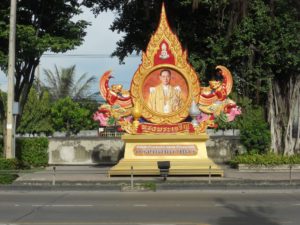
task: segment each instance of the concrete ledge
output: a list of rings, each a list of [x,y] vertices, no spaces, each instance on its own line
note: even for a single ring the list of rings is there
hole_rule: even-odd
[[[173,181],[164,181],[160,180],[152,181],[155,185],[155,191],[175,191],[198,190],[198,191],[205,190],[211,191],[212,190],[222,190],[220,191],[229,190],[281,190],[281,191],[289,189],[296,190],[300,190],[300,180],[295,180],[291,182],[285,181],[264,181],[242,180],[212,180],[210,184],[206,181],[191,181],[187,182]],[[114,182],[57,182],[55,186],[48,182],[22,183],[15,183],[11,185],[0,185],[0,191],[115,191],[117,192],[124,191],[124,187],[130,187],[130,181],[124,182],[116,181]],[[138,186],[142,186],[146,183],[149,183],[149,181],[134,181],[134,187]],[[139,189],[133,189],[132,191],[142,191]]]
[[[269,165],[271,166],[261,165],[243,164],[239,164],[238,166],[238,170],[241,172],[289,172],[290,170],[294,172],[300,172],[300,164],[286,165]]]

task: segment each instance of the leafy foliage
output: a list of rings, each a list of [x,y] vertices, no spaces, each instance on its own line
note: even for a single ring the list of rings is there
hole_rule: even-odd
[[[299,42],[300,36],[299,8],[300,4],[298,0],[279,0],[275,1],[255,0],[246,1],[224,0],[220,1],[210,0],[165,0],[170,27],[179,36],[184,48],[188,49],[191,61],[201,76],[201,83],[205,80],[204,74],[209,74],[215,65],[223,64],[229,67],[233,74],[235,83],[234,88],[239,95],[251,98],[256,105],[264,106],[268,97],[267,92],[271,85],[272,81],[277,80],[282,86],[280,92],[284,96],[288,87],[285,82],[291,77],[299,76],[300,64]],[[84,21],[72,22],[72,17],[81,13],[80,6],[94,7],[94,14],[108,10],[116,10],[118,14],[111,26],[111,30],[125,33],[124,38],[117,43],[117,48],[113,54],[123,61],[128,54],[145,50],[151,35],[157,26],[162,0],[156,1],[121,0],[117,1],[105,0],[88,0],[80,1],[70,0],[62,1],[54,0],[49,5],[47,1],[20,0],[18,9],[16,81],[16,101],[21,101],[21,108],[25,104],[26,98],[34,79],[34,72],[41,55],[48,50],[56,52],[64,52],[81,44],[85,34],[84,30],[88,23]],[[249,110],[243,111],[245,124],[241,126],[247,130],[253,141],[245,139],[248,148],[260,152],[267,148],[267,143],[263,148],[259,142],[268,141],[268,133],[264,131],[262,137],[255,135],[255,123],[259,123],[260,130],[264,130],[266,126],[261,113]],[[9,1],[3,0],[0,6],[0,66],[5,70],[7,66],[8,39]],[[0,98],[0,115],[1,119],[5,118],[3,98]],[[261,119],[255,121],[256,116]],[[281,129],[285,129],[284,124]]]
[[[80,107],[80,105],[72,100],[70,97],[66,97],[68,98],[60,99],[56,102],[54,104],[51,109],[51,115],[53,126],[56,131],[63,131],[67,132],[67,135],[75,134],[77,133],[84,128],[87,128],[93,126],[93,122],[91,116],[89,119],[89,117],[92,113],[88,110],[84,108]]]
[[[14,174],[2,174],[4,175],[0,175],[0,184],[9,184],[14,183],[12,182],[18,178],[18,175]]]
[[[25,106],[23,115],[19,126],[17,130],[18,133],[25,134],[23,133],[32,134],[39,134],[41,133],[50,134],[54,132],[54,130],[51,123],[50,112],[51,111],[50,98],[48,92],[44,92],[43,91],[41,95],[39,95],[35,88],[31,88],[31,90],[28,97],[28,100]]]
[[[47,138],[20,138],[22,139],[17,139],[16,144],[16,155],[19,160],[24,167],[37,167],[46,166],[48,163],[48,143],[49,143]]]
[[[18,161],[15,159],[5,159],[0,157],[0,184],[9,184],[13,182],[18,176],[19,175],[13,174],[5,174],[4,170],[14,170],[18,169]]]
[[[13,170],[18,169],[18,161],[15,159],[8,159],[0,158],[0,170]]]
[[[98,0],[87,0],[83,1],[69,0],[52,0],[51,2],[44,0],[37,1],[33,0],[19,0],[17,9],[16,44],[15,93],[15,101],[19,102],[22,110],[26,102],[29,91],[33,84],[35,71],[38,64],[43,53],[47,51],[54,52],[64,52],[73,49],[77,46],[81,45],[86,34],[85,30],[89,22],[82,20],[75,20],[74,17],[79,16],[82,12],[82,8],[86,7],[90,8],[94,7]],[[0,67],[3,71],[7,71],[8,61],[9,24],[10,0],[2,0],[0,6]],[[2,121],[5,117],[3,98],[0,98],[0,117]]]
[[[277,155],[273,153],[268,153],[266,154],[249,154],[239,155],[234,158],[230,161],[230,164],[235,167],[239,164],[243,164],[260,165],[265,165],[269,166],[285,164],[300,164],[300,155],[287,156],[281,155]]]
[[[224,122],[224,119],[222,119],[222,116],[227,116],[222,114],[218,117],[216,117],[216,121],[218,125],[217,130],[234,129],[239,129],[240,131],[241,142],[246,148],[248,152],[253,152],[262,153],[267,152],[270,148],[270,144],[271,140],[269,128],[268,124],[265,120],[263,108],[258,106],[254,106],[251,99],[244,97],[239,97],[235,94],[232,94],[231,98],[232,97],[242,109],[242,114],[237,117],[233,122]]]
[[[64,98],[70,96],[72,99],[77,100],[85,98],[90,95],[89,90],[90,86],[95,82],[95,77],[91,77],[87,78],[87,74],[86,73],[80,76],[80,77],[75,83],[75,75],[76,77],[75,69],[75,65],[68,68],[63,68],[62,67],[60,71],[55,65],[55,73],[50,70],[44,70],[44,74],[46,75],[46,84],[44,85],[51,95],[52,99],[56,100],[60,98]]]
[[[229,0],[224,1],[192,0],[181,0],[177,1],[165,0],[166,10],[171,29],[178,35],[184,47],[188,50],[192,64],[202,76],[201,80],[205,80],[204,72],[212,72],[214,66],[222,64],[228,66],[234,74],[236,84],[235,87],[239,94],[253,98],[256,104],[265,103],[270,80],[276,78],[284,79],[299,73],[300,53],[299,54],[300,39],[298,30],[300,29],[299,15],[300,7],[299,1],[293,0],[266,1],[262,0],[241,1]],[[119,41],[113,55],[118,56],[121,62],[129,54],[145,50],[151,35],[157,26],[162,1],[142,1],[134,0],[129,2],[125,0],[115,1],[104,0],[96,7],[95,12],[104,11],[108,9],[116,10],[118,14],[111,26],[111,30],[125,33],[123,39]]]
[[[242,117],[242,119],[240,131],[240,135],[242,144],[244,145],[249,152],[252,151],[259,153],[263,153],[267,152],[270,148],[270,133],[269,129],[268,124],[265,120],[262,108],[250,108]]]
[[[80,106],[80,107],[85,109],[89,111],[89,113],[87,117],[84,119],[89,120],[94,117],[93,116],[94,112],[98,110],[99,105],[97,101],[88,99],[83,99],[76,101]],[[98,123],[92,119],[92,121],[91,123],[87,123],[87,126],[83,126],[81,130],[91,130],[98,129],[99,127]]]
[[[4,140],[0,139],[0,170],[3,170],[8,169],[13,170],[22,168],[35,167],[46,166],[48,162],[48,139],[43,137],[41,138],[20,138],[16,139],[16,154],[17,160],[15,159],[3,159],[1,156],[1,149],[3,150],[3,141]]]
[[[228,0],[180,0],[176,1],[165,0],[167,15],[171,29],[177,34],[184,48],[188,50],[190,61],[199,73],[202,86],[210,78],[204,76],[212,73],[213,68],[217,65],[225,65],[231,70],[234,80],[234,90],[238,95],[247,97],[253,100],[253,106],[265,107],[274,104],[269,94],[270,89],[276,89],[274,83],[278,84],[279,91],[273,91],[278,95],[278,99],[283,99],[282,103],[277,101],[279,107],[287,107],[297,101],[289,95],[287,90],[298,90],[291,85],[300,72],[300,23],[299,19],[300,5],[299,0],[279,0],[275,1],[255,0],[244,1]],[[123,0],[119,1],[113,1],[105,0],[98,8],[99,12],[108,9],[113,9],[117,11],[118,15],[112,24],[111,30],[125,33],[124,38],[117,43],[117,47],[113,54],[119,57],[122,62],[125,56],[134,52],[145,51],[151,35],[158,24],[158,18],[162,1],[140,1],[136,0],[130,1]],[[264,115],[256,110],[245,110],[242,106],[243,114],[234,124],[223,123],[220,117],[218,122],[220,129],[240,127],[242,131],[242,140],[248,149],[262,152],[269,148],[270,136]],[[285,131],[289,130],[285,121],[295,118],[288,118],[288,109],[286,114],[280,116],[284,119],[274,118],[275,113],[271,114],[275,128]],[[276,147],[285,151],[291,146],[295,146],[292,142],[293,138],[282,135],[280,139],[289,141],[280,141],[276,143],[291,143]],[[289,153],[291,154],[298,149],[296,145]]]
[[[66,121],[66,117],[70,115],[70,112],[66,115],[60,112],[55,114],[55,118],[51,118],[55,109],[60,110],[61,108],[57,109],[57,101],[54,105],[54,109],[52,110],[53,103],[51,103],[49,95],[47,91],[43,90],[39,92],[37,90],[42,87],[33,87],[30,92],[27,103],[25,106],[24,112],[18,128],[17,132],[21,134],[39,134],[43,133],[47,135],[51,134],[55,131],[67,131],[61,127],[65,126],[63,122],[58,126],[57,122],[59,121]],[[81,130],[87,130],[94,129],[98,127],[96,123],[91,119],[93,112],[97,110],[98,106],[97,102],[90,100],[86,99],[82,99],[75,103],[71,98],[69,103],[73,105],[72,108],[68,103],[65,107],[69,108],[73,112],[75,107],[75,113],[76,115],[71,117],[69,121],[77,121],[76,127],[76,131],[70,133],[77,133]],[[2,147],[0,142],[0,156]],[[61,104],[62,108],[64,103]],[[59,118],[60,115],[63,118]]]
[[[235,129],[239,129],[241,125],[240,124],[242,121],[241,116],[236,117],[234,121],[228,122],[227,121],[227,117],[225,113],[221,112],[221,113],[218,117],[217,115],[214,121],[218,125],[216,129],[217,130]]]
[[[23,139],[17,139],[16,144],[16,151],[17,159],[8,159],[2,158],[3,146],[3,141],[4,140],[0,139],[0,184],[9,184],[13,182],[19,175],[13,173],[5,174],[5,170],[16,170],[26,168],[35,167],[46,166],[48,162],[48,138],[25,138]]]

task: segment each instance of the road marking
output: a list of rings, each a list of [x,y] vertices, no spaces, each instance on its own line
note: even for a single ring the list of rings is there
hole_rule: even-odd
[[[295,206],[300,206],[300,203],[294,203],[296,204],[291,204]]]
[[[138,222],[134,223],[122,222],[79,222],[75,221],[67,222],[63,221],[59,222],[48,222],[34,221],[22,222],[18,222],[18,224],[15,224],[7,222],[2,222],[1,220],[0,225],[43,225],[41,224],[50,225],[80,225],[84,224],[89,225],[126,225],[130,224],[131,225],[209,225],[211,224],[203,223],[186,222],[178,223],[156,223]]]
[[[0,223],[0,225],[16,225],[18,224],[6,223]]]
[[[19,224],[6,223],[0,223],[0,225],[17,225]]]
[[[149,205],[145,204],[135,204],[132,206],[137,207],[147,207]]]
[[[215,207],[225,207],[225,205],[223,204],[215,204]]]
[[[139,225],[180,225],[178,224],[172,224],[158,223],[160,224],[156,223],[154,224],[152,223],[148,224],[147,222],[146,224],[144,223]]]
[[[34,207],[92,207],[95,205],[31,205]]]

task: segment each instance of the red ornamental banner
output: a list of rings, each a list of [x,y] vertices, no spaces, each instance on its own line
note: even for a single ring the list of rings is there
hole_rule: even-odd
[[[164,125],[145,123],[141,124],[138,126],[137,133],[171,133],[169,134],[176,133],[194,133],[195,131],[193,125],[185,122],[186,123],[174,124],[170,124]]]

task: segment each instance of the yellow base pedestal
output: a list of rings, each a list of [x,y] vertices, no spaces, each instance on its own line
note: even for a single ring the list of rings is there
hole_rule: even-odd
[[[207,157],[206,147],[205,143],[208,138],[207,134],[195,135],[188,134],[172,135],[160,135],[154,134],[148,135],[132,135],[126,134],[121,137],[125,143],[125,151],[124,158],[115,166],[109,170],[109,176],[124,175],[161,175],[157,165],[157,161],[170,161],[170,166],[169,175],[216,175],[223,176],[223,170]]]

